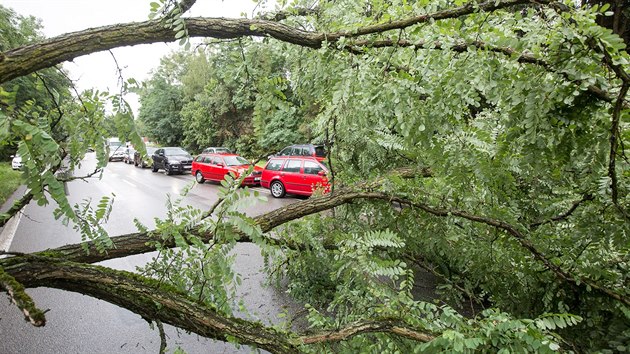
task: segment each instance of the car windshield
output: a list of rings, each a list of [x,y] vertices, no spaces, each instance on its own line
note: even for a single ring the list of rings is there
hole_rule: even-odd
[[[187,156],[190,154],[181,148],[177,148],[173,147],[175,148],[164,148],[164,151],[165,155],[172,156],[180,155]]]
[[[250,163],[246,159],[240,156],[225,156],[223,157],[228,167],[229,166],[234,166],[247,165]]]

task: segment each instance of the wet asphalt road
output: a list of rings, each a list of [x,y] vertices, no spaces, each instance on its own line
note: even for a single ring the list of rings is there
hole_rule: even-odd
[[[79,294],[50,288],[27,289],[40,309],[48,309],[46,327],[36,328],[25,322],[19,310],[10,303],[7,297],[0,297],[0,353],[159,353],[160,340],[157,329],[152,329],[138,315],[100,300]],[[163,171],[156,173],[119,162],[108,164],[101,180],[91,179],[88,183],[78,180],[67,184],[71,205],[92,197],[95,203],[101,196],[115,194],[114,208],[106,228],[112,236],[138,231],[133,224],[134,216],[150,228],[154,226],[153,218],[166,216],[166,195],[177,196],[183,187],[193,184],[194,180],[190,175],[167,176]],[[262,285],[264,277],[260,272],[263,262],[258,248],[251,244],[239,244],[237,248],[236,271],[241,274],[242,282],[237,295],[243,299],[251,317],[267,323],[276,323],[280,321],[278,315],[286,309],[295,310],[298,306],[287,298],[285,294]],[[53,218],[54,205],[40,207],[31,203],[26,209],[9,250],[15,252],[32,252],[80,242],[80,235]],[[210,340],[186,333],[165,325],[170,353],[178,346],[188,353],[250,353],[252,348],[245,347],[237,348],[230,344]],[[217,200],[218,184],[195,185],[185,199],[185,203],[206,210]],[[290,197],[282,199],[272,198],[266,190],[260,189],[262,195],[268,197],[266,202],[251,203],[245,210],[248,215],[254,216],[297,201]],[[119,269],[130,270],[149,261],[154,254],[150,253],[102,262],[107,266]],[[75,175],[92,171],[94,164],[94,156],[89,154],[84,165]]]

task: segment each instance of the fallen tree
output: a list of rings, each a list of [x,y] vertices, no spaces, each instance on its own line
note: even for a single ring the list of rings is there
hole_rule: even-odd
[[[59,166],[64,156],[56,152],[70,150],[71,168],[80,162],[82,149],[98,140],[99,119],[90,97],[68,111],[80,112],[71,117],[58,105],[59,118],[52,128],[39,128],[17,109],[4,114],[3,139],[16,138],[38,163],[27,167],[26,179],[31,191],[1,219],[3,224],[32,199],[43,203],[51,195],[60,205],[59,216],[73,223],[92,241],[28,255],[14,254],[0,260],[0,285],[34,325],[45,325],[44,315],[24,292],[24,287],[45,286],[83,293],[124,307],[151,321],[169,324],[211,338],[248,344],[274,352],[310,351],[325,346],[349,350],[356,345],[378,351],[381,339],[401,351],[420,345],[425,349],[457,351],[511,349],[606,348],[628,333],[628,240],[628,163],[624,150],[627,134],[628,57],[617,36],[595,25],[595,16],[606,9],[575,8],[553,2],[514,0],[447,7],[412,5],[413,12],[402,6],[360,4],[350,10],[338,4],[323,4],[315,11],[292,11],[259,19],[181,18],[187,35],[227,39],[257,36],[279,44],[279,51],[298,62],[289,68],[296,96],[317,113],[319,133],[335,143],[331,161],[342,168],[334,176],[339,181],[332,194],[317,196],[251,219],[231,209],[239,192],[233,187],[213,208],[187,220],[165,219],[156,229],[108,238],[99,225],[109,215],[110,205],[105,198],[97,209],[72,210],[65,199],[61,182],[49,166]],[[223,262],[219,249],[227,249],[237,242],[255,242],[276,261],[279,274],[301,281],[309,277],[307,264],[327,272],[323,291],[307,281],[299,284],[313,300],[331,304],[310,311],[317,324],[315,333],[299,333],[237,318],[202,296],[207,284],[181,278],[177,284],[154,280],[157,274],[173,270],[146,267],[140,275],[108,269],[90,263],[159,250],[159,257],[183,258],[176,248],[189,248]],[[176,35],[167,20],[178,12],[169,8],[165,19],[103,27],[72,33],[4,52],[0,58],[0,83],[88,54],[121,46],[174,40]],[[511,314],[489,311],[467,321],[447,307],[441,308],[414,300],[410,288],[414,278],[404,259],[420,259],[442,269],[461,293],[474,293]],[[609,337],[581,337],[566,329],[569,339],[564,343],[553,330],[574,326],[585,318],[575,331],[610,329]],[[76,125],[89,132],[83,141],[50,139],[54,129],[72,131]],[[406,169],[392,175],[387,171],[408,165],[433,167],[429,169]],[[490,23],[505,31],[505,37],[485,28]],[[100,167],[106,165],[104,151],[98,151]],[[195,1],[186,1],[178,11],[186,11]],[[344,16],[348,10],[357,21]]]

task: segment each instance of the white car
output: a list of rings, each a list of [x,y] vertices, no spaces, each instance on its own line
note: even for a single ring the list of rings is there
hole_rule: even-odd
[[[12,168],[13,170],[17,170],[22,168],[22,160],[21,156],[17,155],[11,155],[12,159]]]

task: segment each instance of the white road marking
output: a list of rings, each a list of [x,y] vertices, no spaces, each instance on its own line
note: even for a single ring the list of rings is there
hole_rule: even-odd
[[[137,187],[135,184],[131,182],[124,179],[122,181],[128,184],[129,185],[130,185],[135,188]]]
[[[5,225],[0,236],[0,251],[8,251],[11,245],[13,239],[17,230],[19,223],[22,217],[22,212],[18,212],[15,216],[10,219]],[[5,256],[0,256],[1,259]]]

